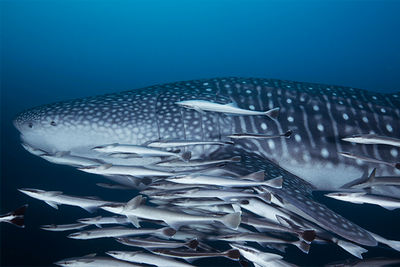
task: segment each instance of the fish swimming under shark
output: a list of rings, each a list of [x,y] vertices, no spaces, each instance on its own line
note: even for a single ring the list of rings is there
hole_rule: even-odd
[[[191,159],[209,161],[241,156],[239,160],[220,167],[243,176],[264,170],[266,180],[283,176],[282,189],[269,188],[269,192],[281,201],[285,208],[308,219],[319,226],[351,241],[365,246],[375,246],[378,241],[368,232],[313,200],[312,191],[316,189],[336,189],[376,167],[378,175],[399,175],[400,171],[388,165],[349,159],[337,154],[341,151],[363,155],[385,162],[399,162],[400,148],[379,144],[354,144],[341,140],[349,136],[368,133],[395,138],[400,137],[400,93],[384,94],[346,87],[268,79],[236,78],[215,78],[204,80],[186,81],[152,86],[140,89],[55,103],[27,110],[16,117],[14,124],[21,134],[22,142],[28,147],[51,154],[61,151],[70,151],[70,155],[101,160],[116,166],[126,165],[126,159],[108,156],[91,148],[115,143],[141,145],[162,140],[227,142],[227,136],[239,133],[276,136],[288,130],[292,133],[291,138],[249,139],[236,139],[234,145],[209,144],[183,147],[191,153]],[[247,116],[238,114],[225,114],[223,110],[202,112],[180,106],[175,103],[190,100],[204,101],[218,104],[218,108],[231,103],[240,110],[264,111],[279,108],[279,116],[273,119],[262,115]],[[123,184],[129,180],[117,176],[108,177]],[[142,158],[139,165],[144,165],[146,158]],[[136,159],[130,159],[130,164]]]

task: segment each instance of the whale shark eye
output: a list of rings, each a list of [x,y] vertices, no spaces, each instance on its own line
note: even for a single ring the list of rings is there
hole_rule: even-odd
[[[29,128],[32,128],[33,126],[32,122],[31,124],[30,122],[28,125]]]
[[[56,122],[52,121],[50,123],[52,126],[56,126],[57,125]]]

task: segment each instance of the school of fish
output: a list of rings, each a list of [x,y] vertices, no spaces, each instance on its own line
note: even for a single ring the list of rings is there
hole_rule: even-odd
[[[331,265],[336,266],[352,266],[369,262],[375,266],[398,263],[399,259],[367,259],[363,263],[363,254],[378,243],[400,252],[400,241],[380,236],[355,224],[315,200],[312,191],[327,190],[326,197],[353,203],[377,205],[390,210],[400,208],[400,94],[380,94],[352,88],[266,79],[234,78],[215,78],[205,80],[187,81],[154,86],[119,93],[60,102],[27,110],[17,116],[13,123],[21,135],[22,145],[27,151],[52,163],[71,166],[80,171],[101,175],[113,181],[97,185],[112,190],[131,190],[133,196],[124,203],[95,197],[75,196],[48,188],[20,188],[20,192],[45,203],[56,209],[61,205],[80,207],[91,213],[101,211],[102,215],[93,216],[60,225],[48,224],[41,227],[48,231],[72,231],[65,235],[82,243],[89,239],[112,238],[126,247],[123,251],[110,251],[101,247],[93,248],[97,254],[68,258],[54,263],[60,266],[195,266],[198,259],[223,257],[245,266],[297,266],[284,256],[286,248],[292,246],[306,254],[319,244],[330,244],[338,246],[349,254],[349,260]],[[14,212],[0,216],[0,220],[22,226],[26,205]]]

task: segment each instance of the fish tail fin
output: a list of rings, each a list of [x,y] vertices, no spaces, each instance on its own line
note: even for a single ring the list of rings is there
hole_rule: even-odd
[[[363,258],[362,254],[368,251],[368,250],[351,242],[349,242],[342,240],[338,239],[335,243],[343,249],[354,256],[360,259],[364,259]]]
[[[22,216],[24,216],[26,210],[28,206],[28,204],[26,204],[17,209],[10,213],[13,215]]]
[[[190,151],[185,151],[187,152],[182,153],[180,156],[182,160],[186,162],[190,160],[192,155]]]
[[[268,187],[278,188],[278,189],[282,188],[283,181],[283,177],[282,176],[278,176],[280,177],[273,178],[265,181],[263,185],[270,186]]]
[[[274,108],[269,110],[263,113],[270,118],[275,120],[276,119],[277,119],[280,113],[280,108],[278,107],[276,108]]]
[[[175,229],[168,227],[166,227],[162,229],[162,234],[168,237],[171,237],[175,235],[176,231]]]
[[[190,241],[185,244],[185,246],[191,249],[196,249],[198,247],[199,243],[196,239],[194,239]]]
[[[220,218],[220,222],[221,222],[228,227],[232,229],[237,229],[239,225],[241,222],[241,212],[237,212],[229,214],[223,216]]]
[[[311,245],[303,241],[300,240],[293,243],[296,247],[297,247],[304,253],[308,254],[309,252],[310,246]]]
[[[313,230],[305,230],[300,233],[299,234],[299,238],[303,241],[307,243],[311,243],[315,238],[316,236],[316,232]]]
[[[375,180],[376,172],[376,168],[374,168],[370,174],[367,181],[365,182],[367,183],[371,183]]]
[[[236,260],[236,261],[240,259],[240,254],[239,250],[235,249],[230,249],[232,250],[228,250],[226,253],[226,257],[230,258],[228,259]]]
[[[24,217],[20,216],[22,217],[17,217],[9,221],[12,224],[18,227],[23,228],[25,227],[24,222]]]

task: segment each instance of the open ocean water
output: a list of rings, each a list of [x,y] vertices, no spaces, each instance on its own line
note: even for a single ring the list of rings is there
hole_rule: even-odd
[[[131,89],[162,83],[195,79],[230,76],[270,78],[348,86],[380,92],[400,91],[400,1],[197,1],[37,1],[1,0],[1,181],[0,214],[6,213],[24,204],[30,203],[26,215],[26,228],[20,229],[5,223],[1,224],[0,266],[48,266],[59,259],[124,248],[113,240],[80,241],[66,238],[64,232],[49,232],[39,229],[39,225],[71,223],[77,219],[90,216],[86,211],[75,207],[62,206],[56,211],[43,202],[27,197],[16,189],[26,187],[60,191],[74,195],[91,195],[118,201],[127,201],[133,195],[125,191],[114,191],[97,187],[94,183],[106,180],[98,176],[77,171],[70,167],[52,164],[28,153],[21,147],[18,133],[12,124],[13,117],[24,109],[57,101]],[[353,205],[320,197],[321,202],[361,226],[391,239],[400,240],[400,212],[369,205]],[[335,246],[313,245],[308,256],[293,248],[289,249],[284,259],[300,265],[318,266],[328,262],[352,257]],[[368,257],[381,256],[400,257],[395,251],[383,248],[371,248]],[[239,265],[224,259],[195,261],[197,265],[210,266]]]

